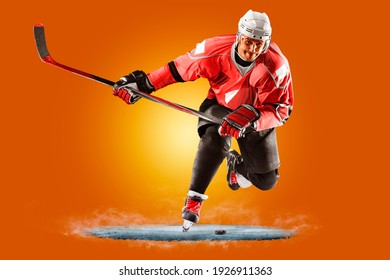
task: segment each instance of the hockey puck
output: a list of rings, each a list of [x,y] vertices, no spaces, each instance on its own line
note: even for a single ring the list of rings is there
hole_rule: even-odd
[[[218,235],[222,235],[226,234],[226,230],[215,230],[215,234]]]

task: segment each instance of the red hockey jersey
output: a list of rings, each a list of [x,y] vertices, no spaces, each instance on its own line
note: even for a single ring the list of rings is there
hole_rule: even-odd
[[[293,90],[290,69],[288,62],[276,44],[272,42],[267,52],[260,55],[249,67],[244,68],[237,64],[235,60],[236,35],[227,35],[207,39],[200,43],[190,52],[175,59],[174,64],[183,81],[193,81],[199,78],[204,78],[208,79],[210,86],[207,98],[216,98],[219,104],[233,110],[242,104],[250,104],[260,110],[261,117],[256,124],[257,130],[262,130],[282,125],[289,118],[293,104]],[[173,77],[168,65],[148,74],[148,78],[157,90],[177,81]]]

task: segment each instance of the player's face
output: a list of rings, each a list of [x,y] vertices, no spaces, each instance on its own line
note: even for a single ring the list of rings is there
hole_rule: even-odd
[[[263,49],[265,45],[265,41],[263,40],[256,40],[251,38],[244,35],[242,35],[239,40],[238,48],[238,52],[241,57],[242,58],[247,61],[250,62],[254,61],[260,54]]]

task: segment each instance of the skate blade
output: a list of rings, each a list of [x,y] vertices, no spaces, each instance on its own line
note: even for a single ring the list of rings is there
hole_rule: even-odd
[[[252,184],[252,183],[243,176],[241,174],[237,173],[236,175],[237,177],[237,181],[238,185],[242,188],[247,188],[253,185]]]
[[[184,220],[182,229],[184,233],[185,232],[189,232],[188,231],[194,223],[187,220]]]

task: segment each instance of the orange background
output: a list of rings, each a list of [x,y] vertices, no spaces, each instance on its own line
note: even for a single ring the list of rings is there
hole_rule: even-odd
[[[387,172],[389,153],[387,128],[389,93],[387,88],[388,58],[387,31],[380,27],[388,12],[377,0],[364,5],[351,1],[314,2],[305,0],[291,1],[193,1],[189,4],[185,1],[69,1],[59,3],[43,0],[33,4],[13,2],[2,8],[1,71],[1,128],[0,259],[388,259],[390,250],[389,235],[389,186]],[[251,8],[269,13],[273,29],[273,38],[289,59],[293,74],[296,103],[292,119],[277,131],[282,163],[280,180],[274,191],[262,192],[252,188],[235,192],[229,191],[225,181],[226,166],[224,162],[207,192],[209,198],[202,210],[201,223],[266,225],[298,230],[299,234],[290,240],[255,242],[204,242],[194,243],[119,241],[86,237],[79,234],[82,229],[93,226],[139,224],[181,224],[180,214],[190,179],[192,163],[197,147],[196,118],[163,106],[143,100],[130,107],[111,95],[110,88],[45,64],[39,60],[33,38],[33,23],[45,23],[49,51],[57,61],[112,80],[136,69],[151,71],[191,49],[204,38],[236,32],[238,18]],[[173,85],[155,94],[196,109],[207,92],[207,81]]]

